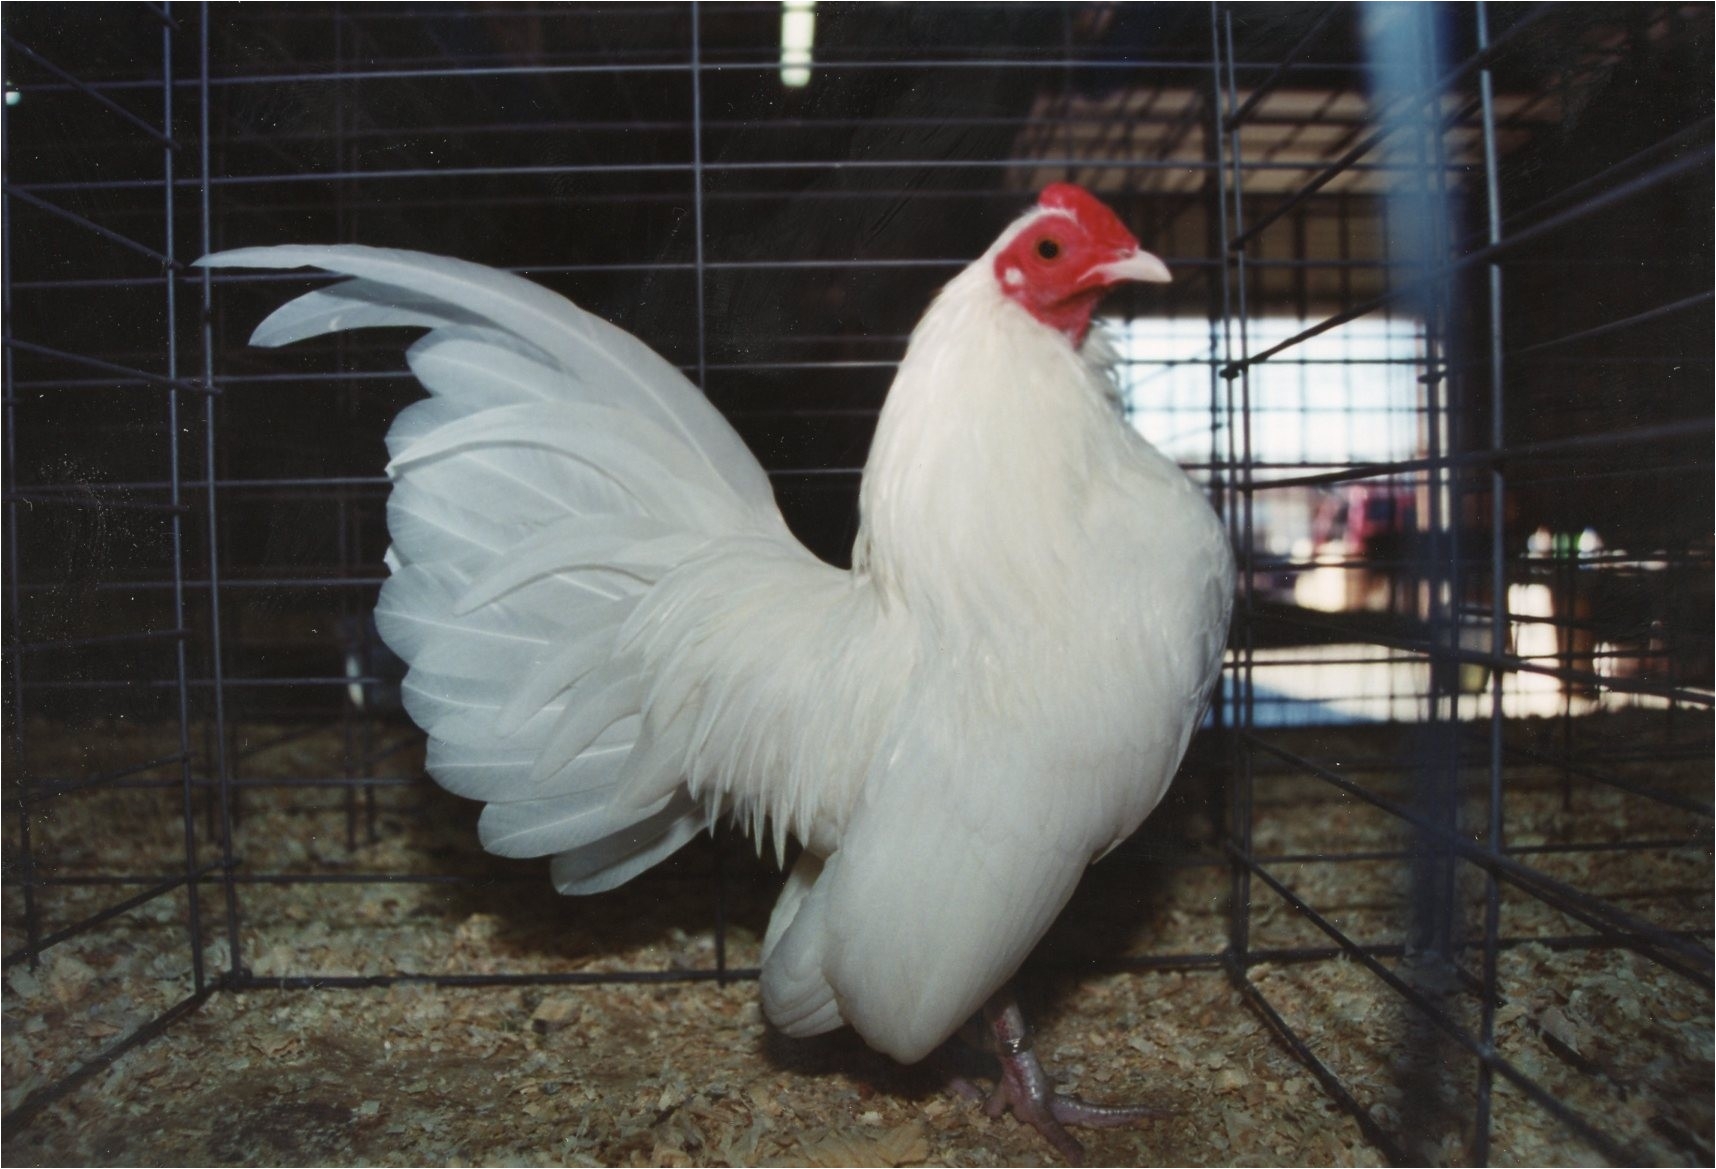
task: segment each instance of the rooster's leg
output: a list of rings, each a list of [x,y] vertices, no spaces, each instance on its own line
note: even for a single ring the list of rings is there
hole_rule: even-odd
[[[984,1016],[994,1035],[1001,1076],[985,1107],[993,1118],[1010,1109],[1018,1119],[1035,1127],[1071,1164],[1081,1163],[1083,1150],[1078,1141],[1068,1133],[1065,1126],[1118,1127],[1169,1114],[1163,1110],[1149,1107],[1121,1107],[1098,1105],[1056,1093],[1033,1050],[1031,1034],[1011,989],[1002,989],[985,1004]]]

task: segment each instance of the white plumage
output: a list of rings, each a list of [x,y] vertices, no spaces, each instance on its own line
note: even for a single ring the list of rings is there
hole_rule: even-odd
[[[805,845],[767,930],[761,992],[769,1019],[790,1035],[809,1035],[850,1022],[872,1045],[906,1062],[928,1054],[1009,978],[1066,902],[1085,866],[1132,832],[1161,797],[1181,757],[1219,665],[1233,574],[1223,528],[1191,482],[1121,420],[1112,383],[1079,330],[1050,326],[997,278],[997,257],[1028,228],[1058,214],[1044,199],[944,290],[916,329],[881,416],[861,491],[862,524],[850,573],[819,562],[786,529],[761,466],[699,391],[638,340],[523,279],[457,260],[353,246],[241,249],[204,260],[217,266],[324,268],[353,278],[297,298],[259,325],[252,342],[266,347],[349,328],[399,324],[428,328],[407,359],[431,397],[402,411],[389,434],[391,573],[376,612],[383,638],[409,665],[403,701],[430,736],[428,771],[449,790],[484,802],[482,843],[503,856],[553,856],[553,882],[567,894],[607,890],[659,861],[725,814],[784,852],[787,835]]]

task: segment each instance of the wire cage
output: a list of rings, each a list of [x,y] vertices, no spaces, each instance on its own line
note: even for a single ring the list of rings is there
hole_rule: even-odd
[[[777,870],[725,833],[601,898],[555,899],[542,866],[481,856],[469,807],[422,777],[422,738],[399,709],[398,669],[368,617],[385,570],[384,428],[418,393],[392,329],[259,352],[245,344],[257,320],[317,277],[196,269],[197,255],[248,244],[346,241],[440,252],[522,272],[640,336],[699,384],[765,463],[793,531],[831,563],[847,563],[868,436],[913,322],[933,294],[1049,181],[1078,181],[1110,203],[1176,276],[1106,304],[1129,420],[1205,485],[1231,533],[1241,576],[1226,670],[1179,781],[1140,834],[1097,867],[1028,968],[1072,1078],[1129,1062],[1144,1092],[1170,1078],[1178,1119],[1092,1138],[1112,1162],[1709,1163],[1712,1156],[1711,10],[1708,5],[814,4],[12,5],[4,24],[5,721],[5,1149],[19,1161],[505,1160],[556,1128],[548,1155],[728,1163],[858,1156],[836,1114],[936,1116],[889,1160],[1033,1161],[1031,1137],[938,1103],[850,1043],[811,1063],[815,1115],[776,1103],[796,1057],[724,1030],[729,1085],[653,1030],[635,1115],[556,1064],[548,1041],[574,1016],[591,1047],[636,1041],[588,1014],[609,989],[644,983],[685,1011],[747,1001]],[[351,1090],[306,1087],[304,1033],[365,1026],[423,989],[504,1017],[455,1014],[499,1093],[461,1081],[447,1056],[424,1079],[336,1050]],[[434,1097],[454,1119],[380,1123]]]

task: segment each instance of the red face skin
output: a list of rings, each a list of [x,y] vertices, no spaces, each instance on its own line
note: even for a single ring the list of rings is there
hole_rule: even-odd
[[[1029,311],[1036,319],[1064,334],[1076,347],[1084,342],[1096,304],[1111,287],[1128,279],[1101,271],[1104,266],[1137,253],[1140,244],[1109,208],[1080,187],[1060,182],[1044,189],[1037,207],[1066,214],[1045,214],[1019,234],[994,260],[994,274],[1005,295]]]

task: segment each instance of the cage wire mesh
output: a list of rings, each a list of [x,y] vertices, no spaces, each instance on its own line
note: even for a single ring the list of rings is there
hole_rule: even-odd
[[[117,1091],[157,1122],[102,1159],[174,1148],[172,1101],[114,1072],[204,1016],[209,998],[298,989],[290,1003],[394,984],[541,989],[747,981],[778,877],[738,838],[702,842],[612,895],[555,899],[540,865],[480,856],[471,808],[422,779],[422,739],[398,709],[398,670],[370,622],[385,542],[382,430],[417,390],[393,330],[255,352],[247,331],[312,276],[203,272],[188,261],[231,245],[343,241],[435,251],[521,271],[644,338],[700,384],[766,464],[792,528],[825,559],[846,563],[868,435],[908,332],[930,296],[1048,181],[1075,180],[1103,196],[1177,276],[1109,303],[1130,420],[1205,483],[1230,528],[1242,573],[1228,664],[1206,725],[1170,797],[1137,838],[1099,866],[1028,969],[1045,981],[1205,981],[1229,997],[1181,1065],[1162,1012],[1110,1021],[1089,1063],[1188,1069],[1187,1124],[1101,1137],[1117,1159],[1705,1162],[1711,1160],[1711,9],[1705,5],[786,5],[815,23],[811,56],[783,62],[780,4],[10,6],[5,15],[5,1098],[11,1156],[73,1155],[80,1098]],[[213,1159],[314,1159],[363,1145],[203,1147]],[[1220,1055],[1232,1025],[1285,1062]],[[964,1116],[948,1149],[1000,1139]]]

